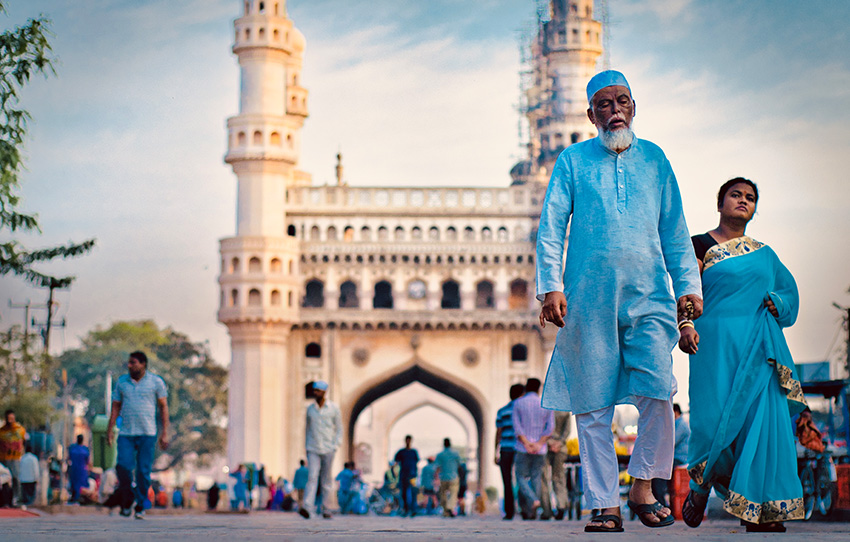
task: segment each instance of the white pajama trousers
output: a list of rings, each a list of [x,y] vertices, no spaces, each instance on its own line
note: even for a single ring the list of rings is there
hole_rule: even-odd
[[[588,507],[595,509],[620,507],[619,484],[619,471],[611,427],[614,413],[614,405],[602,409],[576,415],[584,494]],[[639,413],[637,436],[627,472],[634,478],[649,480],[656,478],[671,479],[674,448],[674,418],[672,406],[672,398],[666,401],[636,395],[633,399]]]

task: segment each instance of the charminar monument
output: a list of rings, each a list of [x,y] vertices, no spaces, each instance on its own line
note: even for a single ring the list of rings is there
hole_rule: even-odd
[[[240,16],[234,21],[234,50],[241,72],[240,111],[227,121],[228,149],[224,161],[232,167],[238,182],[236,233],[220,242],[221,263],[219,320],[227,326],[231,339],[228,463],[253,462],[265,464],[267,472],[289,477],[304,454],[305,385],[319,379],[330,382],[330,398],[340,406],[345,429],[336,463],[351,459],[372,479],[380,476],[390,455],[388,433],[396,419],[422,406],[432,406],[456,418],[470,437],[470,488],[499,485],[493,456],[496,410],[507,403],[510,384],[544,376],[554,343],[555,326],[542,330],[537,323],[539,304],[534,297],[535,238],[538,218],[552,164],[565,146],[597,135],[586,116],[585,87],[602,52],[601,25],[594,17],[592,0],[552,0],[539,16],[536,31],[529,41],[522,108],[528,122],[528,157],[511,169],[510,178],[484,189],[459,186],[381,187],[347,186],[338,156],[336,185],[313,186],[310,174],[298,169],[302,125],[308,117],[308,93],[301,76],[307,41],[287,16],[285,0],[247,0],[239,3]],[[406,387],[412,391],[370,408],[380,398]],[[369,424],[357,422],[369,408]]]

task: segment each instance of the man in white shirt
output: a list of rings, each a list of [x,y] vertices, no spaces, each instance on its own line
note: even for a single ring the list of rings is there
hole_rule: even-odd
[[[304,506],[299,509],[299,513],[305,518],[309,518],[311,514],[316,513],[315,502],[318,485],[321,479],[322,493],[322,516],[328,520],[331,516],[327,503],[331,495],[333,481],[331,469],[335,453],[341,442],[342,436],[342,427],[341,414],[337,405],[326,398],[329,383],[322,381],[318,381],[313,384],[313,392],[316,403],[309,405],[306,415],[306,447],[308,467],[308,479],[305,491]]]
[[[39,465],[37,456],[32,453],[32,446],[26,445],[26,452],[22,457],[20,461],[20,478],[22,490],[22,505],[29,505],[35,502],[36,492],[36,486],[39,476]]]

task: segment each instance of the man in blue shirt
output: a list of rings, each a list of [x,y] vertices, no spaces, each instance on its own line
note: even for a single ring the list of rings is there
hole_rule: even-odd
[[[90,456],[89,448],[84,445],[84,435],[77,435],[76,443],[68,447],[69,478],[70,478],[71,497],[70,502],[74,503],[78,503],[80,499],[80,489],[84,487],[88,488],[88,481],[89,473],[88,469]]]
[[[162,450],[167,449],[169,424],[166,385],[162,378],[147,371],[148,360],[145,353],[137,351],[130,354],[127,364],[129,374],[120,376],[113,392],[111,414],[106,434],[107,444],[111,445],[114,439],[114,428],[119,415],[123,418],[117,445],[118,451],[116,471],[119,478],[119,492],[121,496],[121,514],[127,518],[131,513],[131,507],[135,501],[135,519],[144,519],[144,504],[147,496],[157,437],[156,411],[159,406],[160,418],[159,443]],[[133,483],[133,473],[135,469],[135,487]]]
[[[338,503],[340,507],[340,514],[346,514],[351,512],[351,504],[353,499],[352,488],[352,484],[355,477],[354,466],[354,462],[346,462],[342,471],[335,477],[339,485],[338,492]]]
[[[495,440],[495,461],[500,468],[503,481],[504,499],[504,520],[512,520],[515,513],[515,506],[513,482],[513,468],[515,456],[515,448],[516,438],[512,420],[513,402],[524,394],[526,388],[521,384],[513,384],[509,390],[510,402],[498,410],[496,422],[497,430]]]
[[[435,457],[429,457],[426,464],[421,471],[421,481],[420,486],[425,497],[426,501],[426,515],[431,513],[437,508],[436,492],[434,486],[434,481],[436,473]]]
[[[458,453],[452,449],[450,439],[444,438],[444,450],[437,455],[435,461],[437,468],[437,473],[440,484],[440,502],[443,512],[443,517],[455,517],[455,508],[457,504],[457,493],[459,488],[458,471],[461,463],[461,459]]]
[[[400,488],[403,504],[403,515],[415,516],[417,511],[417,503],[416,505],[417,493],[415,483],[418,472],[418,464],[419,460],[418,451],[412,448],[412,436],[408,434],[405,438],[405,447],[399,450],[395,456],[395,462],[400,466],[399,481]]]
[[[299,468],[295,471],[293,479],[293,488],[296,490],[297,502],[299,509],[303,506],[304,492],[308,479],[309,469],[307,468],[305,460],[301,459]]]

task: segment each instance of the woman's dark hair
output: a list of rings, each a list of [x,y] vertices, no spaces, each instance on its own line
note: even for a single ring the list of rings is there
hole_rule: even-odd
[[[748,185],[753,189],[756,203],[758,202],[759,195],[757,185],[751,180],[740,177],[736,177],[724,183],[720,188],[717,197],[717,202],[718,210],[722,205],[726,194],[730,188],[737,184],[743,183]]]

